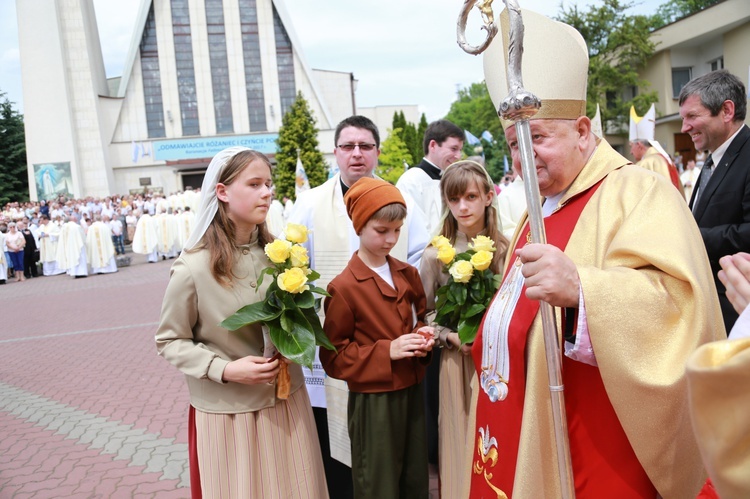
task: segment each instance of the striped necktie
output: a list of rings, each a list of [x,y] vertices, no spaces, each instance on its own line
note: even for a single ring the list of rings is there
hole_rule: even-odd
[[[694,212],[698,204],[699,199],[703,194],[713,172],[713,161],[711,155],[709,155],[702,169],[699,182],[699,189],[694,202],[693,207]]]

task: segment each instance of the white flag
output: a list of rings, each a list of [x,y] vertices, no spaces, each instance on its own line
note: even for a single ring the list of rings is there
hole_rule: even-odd
[[[298,197],[300,193],[310,189],[310,185],[301,160],[298,155],[298,159],[296,167],[295,193],[295,197]]]

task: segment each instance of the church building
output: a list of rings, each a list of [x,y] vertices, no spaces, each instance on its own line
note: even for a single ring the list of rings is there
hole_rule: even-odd
[[[305,61],[282,0],[142,0],[122,77],[106,78],[93,0],[37,0],[17,2],[27,150],[31,200],[45,199],[63,191],[74,197],[126,194],[148,188],[169,193],[199,186],[212,155],[229,146],[243,145],[273,156],[282,117],[301,91],[317,119],[321,151],[333,151],[333,129],[340,120],[355,113],[355,81],[352,73],[312,70]]]

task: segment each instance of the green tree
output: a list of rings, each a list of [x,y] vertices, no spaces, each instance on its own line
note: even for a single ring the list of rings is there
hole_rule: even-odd
[[[399,137],[403,142],[407,148],[414,163],[418,163],[424,155],[423,148],[423,140],[425,131],[428,125],[424,112],[421,116],[420,122],[418,126],[406,120],[403,111],[396,111],[393,116],[391,133],[397,133]]]
[[[499,182],[503,175],[503,155],[509,155],[500,121],[485,84],[481,83],[473,83],[470,87],[459,90],[458,99],[453,102],[449,111],[445,118],[465,130],[469,131],[475,136],[480,137],[484,131],[488,131],[494,140],[480,139],[485,159],[485,167],[494,181]],[[464,145],[464,155],[469,156],[476,154],[474,145],[469,145],[467,141]]]
[[[414,157],[415,161],[419,161],[424,155],[424,137],[428,124],[426,117],[424,113],[422,113],[418,126],[417,130],[418,148],[419,146],[418,154]]]
[[[720,2],[722,0],[670,0],[660,6],[652,17],[652,25],[654,30],[687,16],[703,10]]]
[[[644,92],[650,84],[639,76],[638,71],[644,67],[654,52],[655,44],[649,39],[654,20],[650,17],[642,15],[631,15],[627,13],[635,4],[620,0],[604,0],[601,4],[591,6],[586,10],[581,10],[575,5],[567,9],[563,5],[557,19],[576,28],[582,35],[588,46],[589,60],[587,98],[587,115],[593,116],[598,102],[600,104],[602,121],[612,124],[622,130],[627,126],[630,106],[635,105],[637,109],[644,110],[658,100],[658,92]]]
[[[273,175],[277,198],[282,200],[285,196],[295,200],[295,188],[297,155],[298,151],[311,187],[315,187],[326,181],[328,173],[328,165],[319,151],[317,121],[313,115],[308,103],[300,91],[295,100],[283,117],[277,141],[276,166]]]
[[[381,143],[381,153],[379,157],[379,163],[376,169],[376,175],[385,180],[394,184],[404,172],[404,162],[410,165],[412,164],[412,156],[406,144],[401,137],[401,129],[389,130],[388,138]]]
[[[403,111],[395,111],[392,122],[391,133],[398,133],[403,140],[403,132],[407,123]]]
[[[29,190],[23,116],[16,111],[4,92],[0,91],[0,145],[0,207],[11,201],[27,201],[29,197]]]
[[[411,157],[415,162],[419,162],[423,156],[422,152],[421,140],[418,138],[416,126],[412,123],[407,123],[403,133],[403,139],[409,151]],[[409,162],[410,166],[413,162]]]

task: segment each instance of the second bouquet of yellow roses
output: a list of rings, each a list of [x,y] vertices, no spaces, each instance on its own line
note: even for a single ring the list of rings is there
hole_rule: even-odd
[[[320,277],[318,273],[308,267],[309,259],[306,248],[300,244],[307,242],[307,227],[296,224],[288,224],[285,229],[285,239],[276,239],[265,246],[264,251],[273,265],[264,269],[257,280],[258,290],[266,275],[272,275],[273,281],[269,286],[264,300],[245,306],[221,323],[221,326],[233,331],[249,324],[260,322],[266,326],[273,344],[282,356],[298,364],[312,368],[316,344],[332,350],[336,350],[323,331],[317,312],[320,298],[315,298],[314,294],[329,296],[324,289],[308,284]]]
[[[452,278],[437,290],[435,308],[437,312],[435,320],[438,324],[456,331],[462,344],[474,342],[483,313],[501,283],[501,276],[493,273],[489,268],[492,262],[495,249],[493,240],[488,237],[480,235],[471,240],[468,251],[458,254],[445,236],[436,236],[431,243],[437,250],[437,257],[445,266],[445,270]]]

